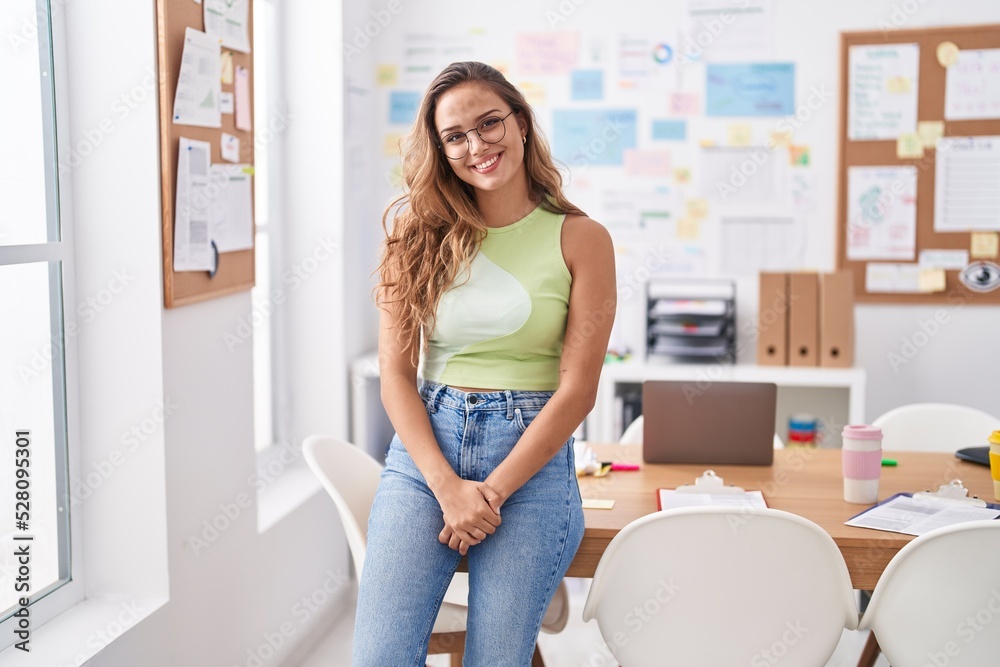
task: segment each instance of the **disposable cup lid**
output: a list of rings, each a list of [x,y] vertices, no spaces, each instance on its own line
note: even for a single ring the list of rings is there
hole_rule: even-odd
[[[988,441],[992,444],[1000,444],[1000,430],[996,430],[989,436]]]
[[[858,440],[881,440],[883,436],[881,428],[869,425],[848,425],[843,428],[842,437]]]

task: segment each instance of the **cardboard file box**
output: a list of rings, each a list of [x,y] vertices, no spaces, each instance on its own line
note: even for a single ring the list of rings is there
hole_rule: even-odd
[[[791,273],[789,277],[789,331],[788,338],[790,366],[817,366],[819,362],[818,348],[819,334],[819,288],[818,273]]]
[[[849,271],[840,271],[833,273],[822,274],[820,282],[819,351],[820,367],[852,367],[854,359],[854,297],[853,274]]]
[[[758,333],[757,358],[759,365],[778,365],[783,366],[788,364],[788,312],[789,308],[788,289],[788,273],[770,273],[760,272],[759,277],[759,308],[757,325]]]

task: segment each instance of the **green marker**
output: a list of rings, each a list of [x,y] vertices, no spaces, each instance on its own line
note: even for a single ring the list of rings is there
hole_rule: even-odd
[[[882,459],[881,464],[882,466],[887,467],[893,467],[897,466],[897,461],[894,459]]]

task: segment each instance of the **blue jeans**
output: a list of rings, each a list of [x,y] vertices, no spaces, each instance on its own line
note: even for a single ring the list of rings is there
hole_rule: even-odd
[[[494,534],[468,550],[469,606],[464,665],[476,667],[524,667],[530,664],[542,618],[583,537],[584,522],[571,437],[540,471],[506,500],[501,509],[501,524]],[[369,519],[367,553],[360,582],[353,651],[354,667],[423,667],[430,634],[443,597],[460,560],[460,554],[437,540],[444,525],[440,505],[396,434],[392,441]],[[454,470],[463,479],[483,481],[507,456],[553,393],[538,391],[463,392],[441,384],[425,383],[420,389],[438,445]]]

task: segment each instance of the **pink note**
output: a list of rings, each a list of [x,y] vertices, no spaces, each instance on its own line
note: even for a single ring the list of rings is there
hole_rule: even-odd
[[[669,111],[671,115],[687,116],[697,114],[699,109],[699,101],[698,94],[693,92],[676,92],[669,95]]]
[[[568,74],[577,65],[579,46],[579,34],[570,32],[532,32],[517,34],[516,55],[517,68],[520,75],[528,76]]]
[[[625,149],[623,155],[625,173],[629,175],[644,176],[669,176],[671,168],[671,156],[669,152],[665,151]]]
[[[249,72],[247,68],[236,66],[235,89],[235,122],[237,129],[245,131],[251,131],[251,104],[250,95]]]

